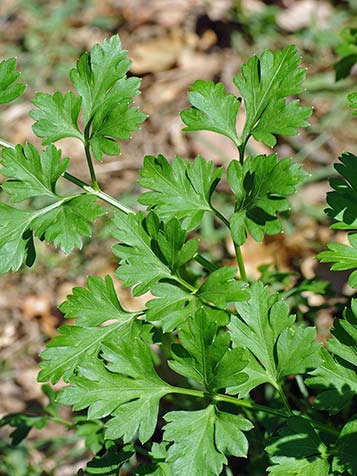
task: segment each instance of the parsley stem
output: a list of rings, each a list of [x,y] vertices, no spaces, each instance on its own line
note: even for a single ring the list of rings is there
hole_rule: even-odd
[[[89,193],[95,195],[107,203],[111,205],[117,209],[127,214],[132,213],[136,213],[130,209],[114,198],[102,191],[93,187],[80,179],[72,175],[67,172],[63,173],[63,177],[70,181]]]
[[[124,205],[119,201],[113,197],[100,190],[98,183],[96,182],[97,188],[91,185],[67,172],[64,172],[63,177],[74,184],[78,186],[87,192],[96,196],[112,206],[117,209],[127,214],[131,213],[135,213],[135,211],[129,208]],[[205,258],[200,255],[196,255],[193,259],[213,272],[218,267],[211,263]],[[0,139],[0,147],[7,148],[15,149],[15,145],[1,138]],[[90,157],[90,162],[92,165],[93,170],[93,174],[92,181],[95,176],[94,168]],[[87,159],[88,162],[88,156]]]
[[[84,132],[85,144],[84,142],[85,154],[90,174],[92,185],[95,190],[99,191],[100,189],[96,176],[94,167],[91,155],[89,140],[89,133],[90,129],[91,121],[90,121],[85,128]]]
[[[236,245],[233,240],[238,267],[240,274],[240,276],[242,280],[247,282],[248,280],[246,272],[243,258],[240,246]],[[230,224],[226,217],[218,210],[211,205],[211,208],[213,212],[227,227],[230,231]]]
[[[246,400],[236,398],[228,395],[214,394],[197,390],[180,387],[171,386],[172,393],[192,396],[204,399],[209,399],[215,402],[223,402],[232,404],[239,407],[255,411],[261,411],[268,414],[286,419],[293,415],[289,408],[289,412],[269,407]],[[298,415],[307,420],[315,428],[328,433],[335,437],[339,437],[340,431],[325,424],[306,417],[303,415]]]

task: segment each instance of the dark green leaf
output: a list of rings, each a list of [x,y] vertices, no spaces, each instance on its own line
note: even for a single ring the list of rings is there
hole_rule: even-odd
[[[334,471],[340,471],[342,475],[344,471],[351,475],[357,475],[357,457],[356,453],[357,441],[357,421],[355,418],[354,420],[347,422],[345,426],[342,429],[338,439],[334,450],[334,454],[335,454],[332,466]]]
[[[16,58],[9,58],[11,59],[4,60],[0,62],[0,104],[8,103],[12,101],[21,95],[25,89],[25,84],[20,83],[16,82],[20,75],[20,73],[16,71]]]
[[[130,334],[135,314],[124,311],[119,302],[114,290],[111,279],[108,275],[104,280],[96,277],[89,277],[87,283],[88,289],[80,288],[74,288],[73,295],[69,296],[67,301],[59,307],[65,313],[65,317],[70,319],[78,318],[76,325],[64,326],[59,329],[61,334],[53,339],[41,355],[43,360],[40,365],[41,369],[39,376],[39,381],[46,381],[50,380],[55,383],[61,378],[68,381],[79,365],[83,363],[84,358],[89,358],[98,354],[102,344],[108,342],[113,336]],[[95,327],[115,318],[116,322],[105,326]]]
[[[11,202],[19,202],[32,197],[41,196],[47,196],[53,199],[58,198],[55,187],[58,180],[67,168],[69,164],[69,159],[65,159],[61,160],[61,151],[56,149],[53,145],[40,153],[32,144],[26,143],[24,147],[17,145],[15,149],[7,148],[2,151],[1,173],[9,179],[2,186],[3,190],[11,197]]]
[[[195,228],[200,222],[204,212],[212,210],[210,203],[212,194],[223,172],[222,167],[214,168],[213,162],[207,162],[201,157],[197,157],[192,163],[177,156],[173,161],[171,166],[163,154],[156,157],[152,156],[145,157],[143,168],[140,172],[141,176],[140,185],[154,191],[145,193],[139,198],[140,203],[147,205],[155,210],[161,218],[166,219],[175,218],[184,219],[184,226],[189,230]]]
[[[225,307],[227,303],[247,300],[249,297],[249,293],[247,289],[247,284],[236,279],[236,269],[225,266],[211,273],[203,284],[199,289],[197,293],[197,296],[220,307]]]
[[[247,158],[243,165],[236,161],[232,161],[229,166],[227,172],[228,181],[236,199],[235,212],[231,219],[231,229],[234,241],[239,245],[244,244],[248,231],[256,241],[262,241],[265,233],[271,235],[282,231],[281,224],[277,216],[279,212],[287,210],[291,207],[286,197],[296,192],[297,187],[306,176],[300,165],[291,163],[291,158],[279,160],[275,154]]]
[[[120,265],[116,275],[123,280],[126,286],[135,286],[134,295],[140,295],[147,291],[156,283],[162,279],[172,279],[180,281],[176,276],[177,269],[191,259],[197,251],[197,240],[185,241],[186,233],[181,227],[178,221],[174,219],[165,224],[160,223],[156,215],[152,211],[146,218],[142,211],[135,214],[116,214],[114,218],[114,225],[113,236],[122,243],[114,246],[114,253],[120,260]]]
[[[33,130],[36,135],[42,139],[42,144],[47,145],[57,141],[66,137],[74,137],[84,142],[83,136],[78,127],[78,118],[81,106],[81,98],[76,96],[70,91],[63,96],[59,91],[52,96],[46,93],[37,93],[32,103],[38,108],[30,112],[31,117],[36,121],[33,126]]]
[[[309,126],[307,120],[311,115],[311,107],[299,107],[299,101],[286,102],[287,96],[296,95],[302,91],[302,83],[305,77],[306,70],[299,67],[301,58],[297,56],[297,49],[293,44],[281,50],[276,52],[264,51],[259,58],[255,56],[251,57],[247,63],[242,66],[242,74],[234,77],[234,82],[243,98],[246,111],[246,120],[242,137],[242,142],[246,141],[251,134],[257,140],[262,141],[271,148],[276,144],[275,135],[296,135],[297,128]]]
[[[111,415],[111,419],[106,422],[106,438],[113,439],[123,438],[125,442],[132,440],[137,434],[142,444],[151,438],[156,426],[160,399],[166,394],[172,392],[172,388],[159,378],[153,367],[149,348],[138,335],[137,326],[133,326],[130,333],[117,332],[116,339],[102,345],[103,359],[107,362],[105,366],[97,360],[84,362],[79,375],[71,378],[71,386],[65,388],[60,398],[62,403],[73,405],[74,410],[79,410],[89,407],[88,418],[101,418]]]
[[[204,476],[218,476],[227,462],[225,455],[246,456],[248,445],[246,438],[242,431],[248,431],[253,427],[249,421],[239,416],[228,414],[216,410],[212,404],[203,410],[195,411],[177,411],[166,414],[164,419],[168,422],[165,427],[164,440],[173,442],[168,451],[168,461],[173,476],[191,475]]]
[[[322,393],[316,399],[315,404],[319,409],[328,410],[332,415],[342,410],[347,403],[349,403],[357,392],[357,375],[356,371],[357,365],[357,300],[353,299],[351,305],[353,309],[344,311],[344,319],[335,319],[334,328],[332,331],[333,337],[327,341],[327,347],[330,352],[325,349],[322,350],[323,359],[318,368],[311,373],[312,377],[307,380],[308,385],[322,389]]]
[[[241,349],[229,350],[230,336],[228,332],[220,327],[227,323],[227,318],[224,312],[214,310],[206,306],[204,306],[196,312],[195,316],[187,320],[179,331],[179,335],[180,345],[173,345],[173,360],[169,361],[170,367],[176,372],[186,377],[194,380],[210,391],[217,390],[243,382],[247,380],[247,375],[241,372],[247,362],[242,359],[242,353]]]
[[[244,395],[258,383],[269,382],[277,388],[283,377],[293,374],[305,373],[308,368],[315,367],[319,362],[319,345],[314,343],[316,332],[311,328],[293,328],[295,317],[289,315],[289,308],[285,300],[278,300],[276,296],[270,297],[268,289],[259,280],[251,285],[251,297],[249,301],[235,304],[240,317],[232,316],[229,327],[235,347],[244,346],[256,359],[249,355],[246,373],[252,372],[256,379],[249,380],[241,389],[239,385],[235,386],[235,390]],[[264,373],[260,367],[264,369],[266,376],[264,381]],[[231,394],[233,389],[229,389]]]
[[[131,458],[134,453],[133,447],[131,445],[127,445],[120,449],[117,448],[114,442],[106,442],[106,450],[104,454],[100,456],[96,456],[87,464],[84,475],[117,476],[119,470],[123,465],[126,462]]]
[[[270,476],[329,476],[329,472],[330,466],[326,458],[326,447],[321,440],[309,422],[303,418],[294,416],[288,419],[287,426],[282,429],[279,436],[275,440],[266,450],[269,454],[274,465],[268,468]]]
[[[339,243],[329,243],[327,246],[330,251],[325,251],[318,254],[317,257],[321,262],[325,262],[332,263],[331,270],[337,271],[353,269],[357,269],[357,233],[352,233],[347,236],[351,246]],[[349,278],[349,283],[352,288],[357,288],[357,270],[354,270]]]

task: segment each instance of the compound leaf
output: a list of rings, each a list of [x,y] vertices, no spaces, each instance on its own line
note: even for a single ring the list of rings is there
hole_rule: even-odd
[[[24,91],[26,86],[24,84],[17,82],[21,72],[16,71],[16,58],[9,58],[11,59],[4,60],[0,62],[0,104],[8,103],[12,101],[21,95]]]
[[[193,411],[176,411],[167,413],[164,418],[168,422],[165,427],[164,440],[174,443],[169,447],[167,460],[173,476],[189,475],[206,476],[220,476],[223,466],[227,461],[225,454],[245,457],[248,449],[248,444],[243,431],[248,431],[253,427],[249,421],[241,417],[217,411],[212,404],[203,410]]]
[[[154,209],[162,219],[176,218],[184,220],[184,226],[189,230],[195,228],[200,222],[205,211],[211,211],[210,203],[212,194],[223,172],[222,167],[215,168],[212,161],[208,162],[201,157],[197,157],[192,163],[176,156],[171,165],[163,155],[145,157],[143,169],[140,171],[141,177],[139,181],[142,186],[152,190],[141,195],[139,202]]]
[[[216,83],[209,81],[198,80],[192,86],[188,96],[192,108],[184,110],[180,114],[182,119],[186,126],[183,130],[188,131],[208,130],[219,133],[231,139],[236,146],[240,146],[240,141],[237,134],[236,125],[237,116],[240,105],[240,101],[232,94],[226,94],[223,83]]]
[[[236,198],[235,211],[230,222],[233,239],[238,245],[242,245],[246,241],[247,231],[257,241],[262,241],[265,233],[270,235],[282,232],[282,226],[276,214],[291,208],[286,197],[296,192],[297,187],[306,176],[300,165],[291,163],[291,158],[279,160],[275,154],[247,158],[243,165],[236,161],[232,161],[227,170],[227,176],[229,184]]]
[[[302,92],[302,83],[305,77],[306,70],[299,67],[301,58],[297,56],[297,49],[293,44],[276,52],[264,51],[259,58],[255,56],[251,57],[246,64],[242,66],[242,74],[234,77],[234,82],[243,98],[246,112],[246,120],[242,136],[243,144],[251,135],[257,140],[262,141],[271,148],[276,144],[276,135],[296,135],[297,128],[309,126],[307,120],[311,115],[312,111],[310,107],[300,107],[297,100],[286,103],[286,97]]]

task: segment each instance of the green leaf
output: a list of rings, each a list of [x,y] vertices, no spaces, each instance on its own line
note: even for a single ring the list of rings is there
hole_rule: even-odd
[[[16,82],[20,75],[20,73],[16,71],[16,58],[9,58],[11,59],[4,60],[0,62],[0,104],[8,103],[12,101],[18,97],[24,92],[26,85],[24,84]]]
[[[357,421],[355,418],[354,420],[347,422],[342,429],[336,444],[334,451],[335,456],[334,457],[332,466],[334,471],[340,471],[342,475],[344,471],[351,475],[357,474],[357,458],[355,449],[357,444]]]
[[[59,91],[52,96],[46,93],[37,93],[32,103],[39,109],[30,111],[30,116],[36,121],[33,126],[33,130],[36,135],[42,139],[42,144],[47,145],[57,141],[66,137],[74,137],[84,142],[83,136],[78,127],[78,118],[81,106],[81,98],[76,96],[70,91],[63,96]]]
[[[280,432],[280,436],[269,446],[266,449],[274,466],[270,466],[268,469],[270,476],[329,476],[330,465],[326,459],[326,447],[321,440],[309,422],[304,418],[293,416],[288,419],[287,424]]]
[[[301,85],[305,77],[306,70],[299,67],[301,58],[297,56],[297,49],[293,44],[281,50],[276,52],[264,51],[259,58],[255,56],[251,57],[246,64],[242,66],[242,74],[234,77],[234,82],[243,98],[246,112],[246,120],[242,136],[243,143],[252,135],[256,140],[261,141],[272,148],[276,143],[275,135],[296,135],[298,127],[308,127],[307,119],[311,116],[312,111],[311,107],[300,107],[297,100],[286,103],[286,97],[298,94],[303,90]]]
[[[169,466],[166,462],[167,452],[166,448],[167,444],[165,441],[159,444],[154,442],[149,453],[152,460],[152,464],[139,465],[136,476],[173,476],[169,470]]]
[[[106,443],[106,450],[104,454],[100,456],[95,456],[87,465],[85,469],[85,476],[90,475],[117,476],[120,468],[132,457],[134,453],[132,445],[126,445],[121,449],[117,448],[114,442],[110,441]]]
[[[104,279],[94,276],[87,277],[87,288],[77,287],[73,288],[71,295],[67,296],[67,300],[59,306],[60,311],[64,313],[65,317],[71,319],[76,319],[76,325],[83,327],[93,327],[113,319],[119,320],[134,316],[135,313],[129,313],[122,308],[114,288],[113,282],[111,277],[108,274]]]
[[[136,314],[124,311],[119,302],[114,290],[111,278],[107,275],[104,280],[97,277],[89,277],[87,281],[87,289],[75,287],[72,295],[67,297],[67,301],[60,306],[60,310],[65,313],[65,317],[69,319],[77,318],[76,325],[68,326],[62,326],[59,330],[61,334],[53,339],[41,355],[43,360],[40,365],[41,369],[39,376],[39,381],[46,381],[50,380],[55,384],[61,377],[67,382],[79,366],[88,358],[98,355],[101,345],[109,341],[114,336],[121,334],[130,334],[133,321]],[[108,321],[116,320],[117,322],[104,326],[96,327]]]
[[[353,269],[357,268],[357,233],[351,233],[347,236],[351,246],[339,243],[329,243],[327,246],[330,251],[324,251],[318,254],[317,257],[321,262],[325,262],[332,263],[331,270],[337,271]],[[357,288],[357,270],[354,270],[350,276],[348,281],[351,287]]]
[[[91,223],[99,216],[103,215],[104,211],[100,206],[96,204],[97,197],[89,194],[81,194],[57,202],[52,206],[47,207],[46,213],[37,213],[32,224],[35,233],[40,239],[44,239],[48,242],[53,242],[56,247],[60,247],[66,254],[70,253],[74,248],[82,248],[82,236],[91,237]]]
[[[212,194],[223,173],[222,167],[215,168],[212,161],[207,162],[201,157],[197,157],[192,163],[177,156],[173,161],[171,165],[163,155],[155,156],[145,156],[144,167],[140,172],[141,176],[139,182],[142,186],[154,191],[142,194],[138,202],[155,209],[159,216],[164,219],[176,218],[184,219],[184,227],[190,230],[199,225],[204,212],[213,210],[210,204]]]
[[[334,164],[334,167],[340,176],[336,178],[335,177],[330,179],[330,184],[333,189],[333,191],[327,193],[327,200],[329,208],[325,210],[326,214],[332,219],[338,221],[332,225],[332,229],[342,229],[353,230],[357,229],[357,214],[356,210],[357,206],[357,176],[356,171],[357,157],[350,153],[344,153],[339,159],[341,163]]]
[[[124,442],[128,442],[138,435],[139,440],[143,443],[150,439],[156,427],[160,399],[165,395],[172,392],[172,388],[159,378],[154,369],[149,348],[147,344],[143,342],[138,334],[141,326],[133,325],[129,332],[124,334],[121,330],[117,330],[115,338],[105,344],[102,344],[102,355],[105,362],[105,366],[97,360],[87,360],[80,369],[79,375],[71,378],[71,386],[65,388],[60,397],[62,403],[73,405],[74,410],[81,410],[88,407],[88,418],[103,418],[110,415],[111,417],[106,423],[106,438],[113,439],[123,438]]]
[[[90,54],[84,53],[80,58],[75,68],[71,70],[70,76],[75,87],[82,100],[82,109],[84,118],[85,138],[92,150],[94,155],[98,160],[102,159],[103,154],[118,155],[121,149],[115,140],[119,139],[129,139],[133,130],[138,130],[141,123],[146,119],[146,115],[142,113],[135,107],[130,107],[134,97],[139,94],[140,79],[133,77],[128,79],[126,75],[131,63],[127,56],[127,51],[123,50],[118,34],[104,40],[101,45],[97,44],[93,47]]]
[[[115,84],[119,80],[125,76],[129,69],[131,63],[127,56],[127,51],[123,50],[120,39],[118,35],[115,35],[110,38],[104,40],[102,44],[95,44],[89,55],[87,52],[83,53],[77,63],[76,68],[71,69],[70,76],[72,81],[78,93],[82,98],[84,121],[86,127],[94,113],[103,102],[107,93]]]
[[[357,92],[355,92],[348,95],[348,100],[350,104],[351,107],[355,109],[353,112],[353,115],[357,115]],[[356,62],[357,62],[357,55],[355,55]]]
[[[196,254],[198,244],[197,240],[191,240],[185,241],[186,231],[182,229],[178,221],[174,219],[165,224],[160,223],[156,215],[152,212],[146,217],[142,211],[135,214],[116,214],[114,218],[114,225],[113,236],[122,243],[114,246],[114,253],[120,260],[120,266],[115,275],[124,281],[124,285],[129,286],[135,285],[134,294],[139,295],[145,293],[156,283],[162,279],[172,279],[180,281],[176,276],[176,271]]]
[[[296,192],[298,186],[303,180],[306,175],[299,164],[293,164],[289,158],[279,160],[275,154],[247,158],[243,165],[236,161],[230,163],[227,170],[227,179],[236,199],[235,211],[230,222],[233,239],[239,245],[244,244],[248,231],[256,241],[262,241],[265,233],[271,235],[282,232],[282,227],[277,215],[280,212],[288,210],[290,206],[286,197]]]
[[[229,303],[247,300],[249,297],[249,293],[247,289],[247,284],[236,279],[236,269],[228,266],[224,266],[213,272],[209,275],[206,281],[202,284],[197,293],[197,296],[207,301],[220,307],[224,307]]]
[[[173,476],[191,475],[204,476],[220,476],[224,464],[228,463],[225,454],[241,457],[246,457],[248,446],[246,438],[242,431],[248,431],[253,427],[249,421],[239,416],[217,411],[211,404],[206,409],[195,411],[178,411],[170,412],[165,415],[166,424],[164,435],[165,440],[174,443],[169,447],[167,460]]]
[[[324,410],[328,410],[330,414],[335,414],[339,412],[350,402],[357,392],[357,300],[353,299],[351,305],[351,310],[347,309],[344,312],[343,319],[335,319],[334,326],[332,332],[333,338],[327,341],[327,347],[329,351],[322,349],[322,355],[323,359],[318,368],[311,373],[312,376],[306,380],[306,383],[311,386],[322,390],[315,402],[316,407]]]
[[[192,86],[188,96],[190,102],[192,107],[181,112],[181,117],[186,126],[184,131],[191,131],[206,130],[216,132],[230,138],[237,147],[241,144],[237,134],[236,125],[237,116],[240,105],[240,101],[232,94],[227,94],[222,83],[215,83],[212,81],[206,81],[198,80]]]
[[[30,250],[33,245],[33,237],[31,229],[29,228],[32,221],[32,216],[31,212],[17,209],[0,202],[0,213],[1,217],[0,228],[0,274],[10,271],[17,271],[26,260]]]
[[[6,415],[0,419],[0,428],[6,425],[8,425],[14,428],[10,435],[12,445],[16,446],[22,442],[33,428],[41,429],[44,428],[48,420],[48,415],[37,416],[33,415],[28,415],[21,413],[13,413]]]
[[[69,158],[61,160],[61,151],[56,149],[53,145],[40,153],[32,144],[26,143],[24,147],[17,145],[15,149],[7,148],[2,151],[1,173],[9,179],[2,186],[3,190],[10,196],[12,202],[19,202],[37,196],[46,196],[56,199],[56,184],[59,179],[67,168],[69,164]]]
[[[242,357],[242,349],[230,349],[230,336],[228,332],[220,327],[227,324],[227,316],[222,312],[205,306],[198,310],[193,318],[186,321],[179,330],[179,337],[180,345],[173,345],[173,360],[169,360],[169,366],[176,372],[199,383],[209,391],[213,391],[245,382],[248,378],[246,374],[241,372],[247,362]]]
[[[195,296],[179,287],[168,283],[157,283],[152,287],[150,291],[156,298],[147,302],[148,311],[146,313],[147,320],[151,322],[161,322],[163,332],[170,332],[185,322],[190,316],[194,316],[197,309],[200,304]]]
[[[235,390],[244,395],[258,384],[269,382],[277,389],[283,378],[291,374],[298,374],[305,373],[307,369],[315,367],[319,362],[319,345],[314,342],[317,332],[312,328],[293,328],[295,317],[290,315],[287,303],[283,300],[278,300],[277,295],[271,297],[268,290],[259,280],[250,286],[251,297],[249,301],[235,304],[240,318],[232,316],[229,327],[235,347],[244,346],[256,358],[256,362],[250,356],[246,372],[248,373],[252,370],[256,377],[242,386],[236,385]],[[266,376],[264,381],[264,370]],[[231,394],[232,389],[228,389]]]

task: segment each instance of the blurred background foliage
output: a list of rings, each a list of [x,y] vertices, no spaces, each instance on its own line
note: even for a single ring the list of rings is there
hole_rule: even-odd
[[[225,164],[237,154],[227,139],[208,133],[183,134],[178,112],[187,106],[186,92],[195,79],[211,79],[224,82],[229,91],[236,93],[231,78],[250,55],[294,43],[298,46],[308,71],[302,101],[315,107],[310,126],[297,137],[279,140],[276,150],[280,156],[292,156],[303,163],[310,175],[299,195],[294,199],[292,214],[285,217],[285,234],[265,239],[262,245],[248,241],[243,250],[248,272],[251,277],[262,276],[265,282],[285,293],[298,317],[316,324],[320,341],[327,339],[333,318],[352,291],[346,284],[346,274],[340,273],[330,274],[327,266],[318,264],[314,257],[332,237],[324,213],[325,195],[329,188],[327,179],[333,172],[332,165],[343,151],[356,149],[356,128],[345,96],[356,89],[357,64],[357,1],[288,0],[1,0],[0,5],[0,59],[15,56],[28,88],[22,98],[0,112],[0,136],[16,144],[29,140],[40,146],[31,129],[32,121],[28,115],[35,92],[67,91],[70,86],[68,73],[78,55],[111,34],[118,33],[133,62],[131,72],[142,79],[142,93],[137,103],[150,116],[138,133],[124,145],[120,158],[107,158],[96,167],[102,188],[128,204],[134,204],[140,190],[136,184],[137,172],[145,154],[163,153],[170,159],[176,154],[192,158],[199,154],[219,165]],[[86,275],[112,273],[117,266],[110,252],[109,219],[104,219],[96,224],[95,240],[85,243],[84,250],[67,256],[48,246],[40,248],[40,258],[35,268],[1,278],[0,305],[0,417],[10,413],[25,412],[34,417],[51,414],[54,405],[52,393],[36,384],[38,355],[47,340],[54,335],[63,318],[57,308],[75,285],[84,285]],[[8,440],[8,427],[0,428],[0,476],[74,476],[101,444],[101,430],[95,422],[86,422],[80,414],[75,417],[81,421],[77,434],[70,429],[72,416],[68,409],[59,409],[60,415],[43,429],[42,420],[37,420],[28,440],[15,447]],[[203,251],[230,264],[234,259],[233,248],[225,233],[210,217],[206,217],[201,230]],[[60,146],[71,157],[72,172],[87,180],[83,167],[83,149],[74,141],[63,140]],[[135,299],[117,283],[117,291],[125,306],[130,309],[141,307],[139,298]],[[220,207],[229,207],[226,184],[221,183]],[[249,152],[253,154],[270,152],[265,146],[252,142]],[[245,475],[261,475],[259,457]],[[20,433],[28,430],[28,420],[16,421]],[[344,242],[346,234],[336,231],[333,240]],[[122,474],[134,474],[129,466]]]

